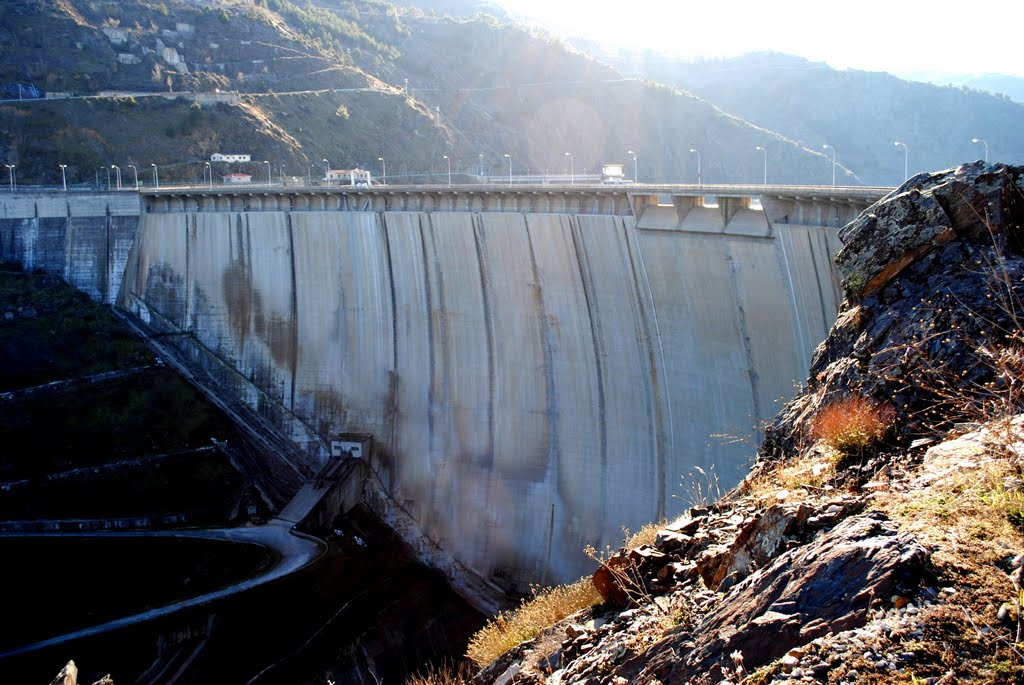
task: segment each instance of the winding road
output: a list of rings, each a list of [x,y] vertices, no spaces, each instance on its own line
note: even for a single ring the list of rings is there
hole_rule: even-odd
[[[326,551],[326,546],[322,541],[294,530],[292,522],[274,519],[266,524],[258,526],[199,530],[150,531],[36,534],[0,534],[0,538],[57,537],[160,537],[201,538],[259,545],[275,551],[280,556],[275,564],[258,575],[227,587],[170,604],[77,630],[1,652],[0,659],[31,652],[69,641],[139,624],[170,615],[182,610],[201,606],[228,597],[239,594],[294,573],[317,561]]]

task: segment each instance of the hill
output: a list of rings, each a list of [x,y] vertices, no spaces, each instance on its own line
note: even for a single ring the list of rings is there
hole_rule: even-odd
[[[729,59],[687,62],[651,54],[604,54],[600,57],[624,73],[669,84],[692,93],[749,122],[777,132],[812,149],[821,150],[824,143],[835,147],[837,160],[868,185],[897,185],[903,181],[904,149],[893,146],[895,140],[907,144],[910,175],[924,169],[945,168],[984,156],[984,146],[970,142],[976,137],[989,143],[990,160],[1016,164],[1024,161],[1024,105],[1005,97],[975,90],[905,81],[885,73],[835,69],[797,57],[772,53],[756,53]]]
[[[315,177],[327,159],[333,168],[360,166],[411,180],[442,182],[450,158],[457,180],[464,174],[504,175],[510,158],[514,174],[566,174],[570,152],[574,173],[594,173],[604,161],[630,162],[633,149],[641,181],[697,181],[696,149],[700,151],[704,182],[758,182],[763,168],[754,147],[771,145],[774,182],[810,182],[831,173],[831,162],[821,153],[725,112],[679,89],[630,78],[550,38],[484,14],[458,18],[376,0],[366,3],[327,0],[315,6],[279,0],[205,2],[128,0],[118,4],[63,0],[16,0],[1,7],[0,79],[10,99],[0,103],[0,158],[16,166],[20,183],[59,184],[59,164],[66,164],[70,182],[105,185],[110,165],[141,170],[143,182],[157,180],[148,167],[157,164],[161,180],[201,182],[210,152],[248,153],[254,162],[230,169],[261,175]],[[23,99],[28,86],[58,100]]]

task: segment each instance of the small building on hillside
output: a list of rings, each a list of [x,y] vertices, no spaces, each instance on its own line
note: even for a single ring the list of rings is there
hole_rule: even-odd
[[[357,168],[351,169],[336,169],[327,170],[323,181],[329,185],[345,185],[359,187],[368,187],[372,185],[372,179],[370,171]]]
[[[235,173],[230,173],[222,176],[223,183],[228,184],[248,184],[252,182],[252,175],[250,174],[237,172]]]

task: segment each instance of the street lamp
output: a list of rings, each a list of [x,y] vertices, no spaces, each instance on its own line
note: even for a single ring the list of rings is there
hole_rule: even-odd
[[[136,190],[139,190],[139,185],[137,169],[134,165],[130,164],[127,166],[133,170],[134,180]]]
[[[204,170],[209,172],[209,189],[213,190],[212,189],[212,167],[210,162],[204,162],[205,165]]]
[[[479,159],[479,174],[482,180],[483,174],[483,160],[484,156],[482,152],[478,155]]]
[[[565,156],[569,158],[570,166],[570,186],[574,185],[574,162],[572,154],[568,152],[565,152]]]
[[[689,153],[695,153],[697,156],[697,171],[698,185],[702,185],[701,164],[701,156],[699,151],[695,149],[691,148]]]
[[[512,188],[512,160],[510,155],[506,153],[506,154],[502,155],[509,160],[509,187]]]
[[[832,186],[835,187],[836,183],[836,152],[835,148],[831,145],[827,144],[823,144],[822,147],[824,149],[832,149]]]
[[[9,174],[10,189],[12,193],[15,192],[14,177],[14,171],[15,165],[6,164],[4,165],[8,168]]]
[[[104,168],[106,172],[107,180],[107,190],[110,190],[111,186],[110,168]]]
[[[267,170],[268,180],[267,184],[270,188],[272,185],[271,169],[269,161],[265,160],[262,163],[267,165]]]
[[[984,147],[985,151],[985,155],[984,160],[987,164],[989,155],[989,150],[987,142],[981,139],[977,138],[972,138],[972,143],[981,143]]]
[[[116,176],[116,186],[118,191],[122,190],[121,181],[121,177],[120,170],[119,166],[115,165],[111,165],[111,168],[115,170]]]
[[[153,170],[154,182],[154,187],[159,190],[159,182],[158,169],[155,163],[150,164]]]
[[[905,143],[898,141],[894,141],[894,146],[898,147],[901,146],[904,148],[904,180],[907,180],[908,176],[908,149]]]
[[[381,163],[382,169],[382,184],[386,186],[386,165],[385,161],[382,157],[378,157],[378,161]]]
[[[68,165],[64,164],[60,164],[62,175],[62,179],[63,191],[67,193],[66,176],[66,169]]]
[[[767,153],[766,149],[760,146],[756,146],[756,150],[762,151],[764,159],[763,164],[764,170],[763,181],[763,185],[767,187]]]
[[[330,184],[329,167],[329,163],[327,159],[322,160],[325,166],[325,178],[326,184],[329,188]]]
[[[627,154],[632,156],[632,159],[634,163],[634,183],[638,183],[638,176],[637,155],[634,151],[628,149]]]
[[[451,187],[451,161],[448,155],[443,156],[447,163],[448,183],[448,187]]]

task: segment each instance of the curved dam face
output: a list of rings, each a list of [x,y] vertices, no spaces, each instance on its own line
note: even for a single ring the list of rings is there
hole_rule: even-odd
[[[726,223],[718,210],[693,206],[682,221],[660,221],[657,208],[634,216],[464,211],[190,211],[144,214],[123,281],[121,304],[163,328],[190,331],[201,347],[235,373],[238,394],[304,445],[311,472],[328,457],[324,445],[341,432],[373,434],[373,467],[394,499],[431,539],[467,567],[505,587],[572,579],[592,570],[583,547],[618,546],[622,532],[690,507],[695,467],[716,471],[724,487],[739,480],[754,449],[713,435],[748,435],[805,376],[811,354],[834,320],[837,296],[831,268],[835,232],[816,226],[770,226],[763,212],[743,208]]]

